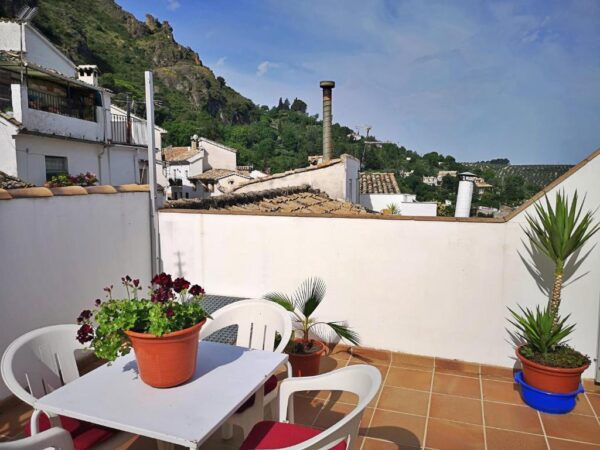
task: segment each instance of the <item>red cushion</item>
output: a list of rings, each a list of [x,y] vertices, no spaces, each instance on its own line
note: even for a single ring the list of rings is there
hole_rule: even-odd
[[[242,444],[239,450],[266,449],[273,449],[282,448],[295,445],[303,442],[321,433],[321,430],[302,425],[277,422],[267,421],[263,421],[256,424],[252,429],[248,436]],[[346,450],[346,444],[344,440],[329,450]]]
[[[264,396],[275,390],[278,384],[278,380],[276,376],[272,375],[264,384]],[[255,400],[255,395],[252,395],[249,399],[245,401],[236,412],[236,414],[242,413],[253,405]]]
[[[63,416],[59,416],[62,427],[70,433],[73,438],[75,450],[87,450],[107,439],[115,433],[114,430],[72,418]],[[38,419],[39,431],[41,432],[50,428],[50,422],[48,418],[45,414],[40,414]],[[25,426],[25,435],[31,436],[31,427],[29,421]]]

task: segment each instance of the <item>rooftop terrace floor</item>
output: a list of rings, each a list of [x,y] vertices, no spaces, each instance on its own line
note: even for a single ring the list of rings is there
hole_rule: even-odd
[[[587,394],[579,396],[577,408],[568,415],[558,416],[539,413],[523,404],[510,369],[368,349],[353,349],[352,354],[346,347],[337,347],[322,361],[321,370],[325,372],[351,364],[371,364],[381,371],[383,378],[382,388],[364,414],[357,448],[364,450],[410,449],[419,448],[431,449],[536,450],[540,449],[563,450],[600,450],[600,387],[587,383]],[[350,411],[355,403],[353,396],[337,392],[308,392],[295,398],[296,422],[322,428],[330,426]],[[16,404],[0,413],[0,441],[22,438],[22,430],[32,411],[26,404]],[[223,441],[217,432],[202,446],[203,450],[239,448],[241,436],[237,429],[232,440]],[[135,450],[156,449],[155,441],[144,438],[137,438],[120,449]]]

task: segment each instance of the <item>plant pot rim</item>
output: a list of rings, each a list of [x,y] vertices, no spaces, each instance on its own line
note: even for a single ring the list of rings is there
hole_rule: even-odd
[[[148,333],[142,333],[129,330],[124,330],[124,332],[127,336],[136,338],[141,339],[157,339],[175,337],[193,332],[200,329],[203,326],[207,319],[205,319],[190,327],[161,335],[162,336],[158,336]]]
[[[312,341],[320,347],[318,350],[311,353],[304,353],[290,352],[287,354],[292,355],[295,357],[305,357],[318,356],[322,355],[326,348],[326,347],[325,343],[321,341],[316,339],[312,339]],[[301,339],[296,339],[293,341],[297,342],[301,342],[303,340]]]
[[[565,374],[575,374],[580,373],[586,370],[590,365],[590,363],[585,364],[582,366],[574,368],[566,368],[554,367],[541,364],[530,360],[521,354],[520,349],[525,346],[520,344],[515,350],[516,355],[521,362],[541,370],[545,370],[551,372]]]

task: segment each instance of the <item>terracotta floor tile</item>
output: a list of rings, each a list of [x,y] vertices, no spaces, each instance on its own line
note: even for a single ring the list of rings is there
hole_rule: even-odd
[[[425,447],[447,450],[481,450],[485,448],[484,439],[483,427],[474,425],[452,422],[440,419],[430,418],[428,423],[428,427]]]
[[[295,423],[306,425],[312,425],[315,418],[316,418],[317,414],[323,406],[324,404],[323,400],[315,398],[311,399],[307,397],[298,396],[294,398],[294,415]]]
[[[320,373],[326,373],[346,366],[349,359],[342,359],[334,358],[329,356],[325,356],[321,358],[320,367]]]
[[[436,372],[446,370],[454,372],[465,373],[471,374],[478,375],[480,370],[480,364],[467,362],[442,358],[435,358],[435,364]]]
[[[374,364],[367,364],[374,367],[376,367],[380,371],[382,378],[382,383],[384,381],[388,371],[389,367],[388,365]],[[348,364],[349,366],[352,365],[364,365],[365,363],[360,361],[354,360],[350,360]]]
[[[413,448],[420,448],[418,447],[412,447],[405,445],[401,447],[397,444],[392,442],[380,440],[369,438],[365,438],[362,450],[398,450],[401,448],[407,450]]]
[[[527,432],[537,434],[543,434],[543,432],[537,411],[529,407],[509,404],[495,403],[484,401],[485,422],[487,426],[509,430]]]
[[[436,368],[435,370],[436,374],[443,374],[459,376],[477,379],[479,379],[479,374],[469,372],[465,372],[457,370],[441,368]]]
[[[596,414],[596,415],[600,416],[600,395],[598,394],[586,394],[586,395],[594,410]]]
[[[430,417],[458,421],[478,425],[482,425],[482,408],[480,400],[433,393],[431,398]]]
[[[481,364],[481,377],[485,379],[493,379],[511,381],[514,379],[514,369],[512,368],[496,366]]]
[[[392,366],[410,367],[413,366],[422,368],[427,369],[433,369],[434,363],[434,358],[425,356],[410,354],[393,352],[391,362]]]
[[[575,406],[574,410],[570,413],[573,414],[578,414],[592,416],[594,415],[594,410],[593,412],[592,408],[584,395],[579,395],[577,398],[576,408]]]
[[[480,398],[480,383],[478,378],[473,378],[434,373],[433,392],[467,397],[476,398]]]
[[[28,422],[32,412],[31,406],[19,401],[0,412],[0,436],[10,437],[11,436],[16,436],[22,434],[24,427]]]
[[[384,387],[382,391],[380,399],[377,408],[382,409],[425,416],[426,416],[429,402],[429,393],[425,392],[393,387]]]
[[[554,438],[549,438],[548,440],[551,450],[600,450],[600,445],[582,443],[578,442],[562,440]]]
[[[557,415],[541,414],[542,419],[546,433],[549,437],[553,437],[576,440],[589,443],[600,444],[600,426],[594,417],[570,414],[564,415]]]
[[[540,435],[535,435],[504,430],[499,430],[490,428],[486,428],[486,434],[487,450],[547,450],[546,439]]]
[[[495,401],[514,404],[523,405],[523,402],[520,395],[519,387],[513,382],[507,382],[483,379],[482,381],[483,389],[483,396],[484,400]]]
[[[422,417],[399,413],[380,410],[376,410],[373,416],[370,429],[367,437],[393,442],[402,448],[402,446],[411,447],[420,447],[423,440],[426,419]]]
[[[431,386],[432,372],[410,369],[406,368],[390,367],[388,373],[385,383],[388,386],[402,387],[411,389],[415,389],[429,392]]]
[[[325,429],[333,426],[353,410],[355,406],[341,403],[335,403],[331,404],[326,404],[321,411],[314,422],[314,426]],[[374,411],[374,408],[366,408],[363,414],[363,417],[360,424],[359,434],[364,436]]]
[[[600,384],[596,383],[593,379],[584,379],[583,378],[582,383],[586,392],[600,394]]]
[[[389,364],[391,360],[391,352],[386,350],[380,350],[368,348],[358,347],[354,347],[351,349],[352,359],[355,360],[362,361],[363,363],[374,364]]]

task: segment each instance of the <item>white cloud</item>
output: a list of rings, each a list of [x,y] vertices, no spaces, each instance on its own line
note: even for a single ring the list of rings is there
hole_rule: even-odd
[[[227,58],[226,57],[222,57],[218,59],[215,64],[215,67],[220,67],[224,66],[225,62]]]
[[[167,0],[167,8],[170,10],[174,10],[178,9],[181,5],[181,3],[177,0]]]
[[[275,68],[280,67],[280,64],[269,61],[262,61],[258,66],[256,71],[256,75],[259,77],[263,77],[269,70]]]

